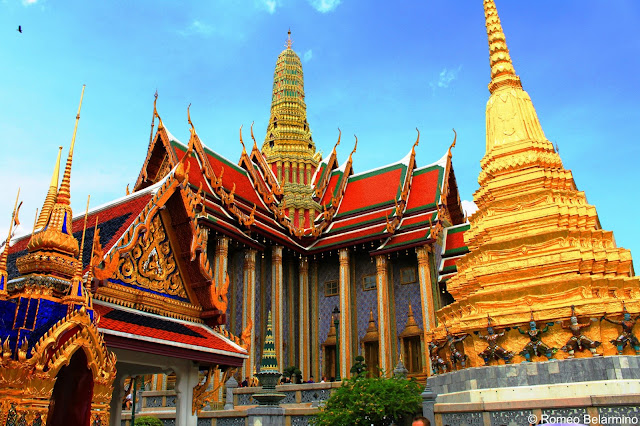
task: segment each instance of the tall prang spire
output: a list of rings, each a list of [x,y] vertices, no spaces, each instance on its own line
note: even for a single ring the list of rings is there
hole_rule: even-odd
[[[74,130],[67,160],[63,177],[58,194],[56,202],[60,204],[70,205],[70,176],[75,142],[82,103],[84,92],[86,85],[83,85],[80,101],[76,118]]]
[[[470,225],[463,238],[470,251],[457,261],[457,273],[447,280],[447,289],[456,301],[437,312],[439,322],[460,333],[468,333],[486,327],[487,316],[502,327],[511,327],[530,321],[531,312],[535,312],[536,320],[545,322],[556,321],[562,316],[568,319],[572,307],[590,317],[598,317],[604,314],[621,313],[620,298],[604,296],[621,294],[636,306],[640,305],[640,278],[633,276],[632,258],[628,250],[617,247],[611,231],[602,230],[595,207],[587,202],[585,193],[577,190],[571,171],[565,169],[557,152],[545,136],[530,98],[515,74],[494,0],[484,0],[485,20],[489,45],[491,72],[490,95],[486,109],[486,150],[478,179],[480,187],[473,195],[478,209],[469,219]],[[471,333],[464,348],[479,347],[480,339]],[[558,328],[548,333],[548,340],[564,339],[563,330]],[[447,335],[446,326],[440,325],[434,331],[435,340]],[[524,358],[517,355],[512,362],[522,362]],[[468,354],[471,360],[480,359],[474,355]]]
[[[276,59],[270,116],[264,143],[262,147],[262,153],[283,187],[284,199],[289,217],[297,228],[309,226],[321,208],[312,198],[311,178],[320,160],[320,156],[316,151],[311,132],[307,119],[302,65],[299,57],[292,49],[291,31],[289,30],[285,48]]]
[[[44,202],[43,207],[35,225],[34,230],[39,229],[45,226],[52,209],[56,201],[58,188],[60,163],[61,158],[62,146],[60,146],[49,189]]]
[[[522,84],[514,69],[494,0],[484,0],[485,23],[486,27],[490,53],[491,81],[489,85],[490,96],[486,110],[486,153],[482,163],[483,169],[490,168],[487,163],[505,155],[510,155],[515,152],[534,151],[545,151],[550,153],[549,159],[554,167],[562,167],[562,163],[555,152],[552,144],[546,139],[530,97],[527,92],[522,89]],[[537,160],[539,156],[528,156],[529,159]],[[483,185],[482,174],[478,182]]]
[[[16,264],[21,274],[38,273],[49,273],[64,278],[70,278],[74,276],[78,261],[79,243],[73,236],[72,222],[73,214],[70,204],[70,187],[71,171],[75,142],[85,86],[83,86],[72,139],[63,177],[57,194],[56,201],[47,217],[46,223],[42,229],[33,233],[27,247],[29,254],[17,259]],[[43,256],[51,261],[40,261]]]
[[[489,86],[491,94],[499,87],[505,85],[516,87],[522,87],[519,77],[516,75],[507,46],[505,37],[497,11],[494,0],[484,0],[485,21],[489,45],[490,56],[491,76],[492,80]]]

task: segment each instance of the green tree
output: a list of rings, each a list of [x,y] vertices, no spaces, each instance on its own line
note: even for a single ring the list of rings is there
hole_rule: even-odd
[[[363,356],[359,355],[355,358],[355,364],[351,367],[350,371],[352,375],[360,375],[367,372],[367,365],[364,363],[365,359]]]
[[[302,373],[300,369],[298,367],[294,366],[290,366],[286,368],[285,368],[283,372],[283,376],[291,379],[291,383],[300,383],[302,378]]]
[[[421,411],[421,395],[422,387],[413,379],[409,380],[395,377],[390,378],[378,377],[366,377],[360,374],[342,382],[342,386],[331,395],[326,404],[314,418],[311,423],[317,426],[333,426],[337,425],[352,426],[368,426],[372,425],[381,426],[391,425],[393,422],[397,423],[404,417],[411,416]]]
[[[163,426],[163,422],[157,418],[149,416],[144,416],[140,417],[136,417],[135,422],[135,426]]]

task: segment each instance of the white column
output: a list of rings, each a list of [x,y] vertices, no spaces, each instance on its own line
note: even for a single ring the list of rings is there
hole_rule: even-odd
[[[197,426],[197,416],[192,411],[193,393],[193,389],[198,383],[198,366],[190,361],[186,361],[183,365],[177,366],[174,370],[176,374],[176,386],[175,390],[177,394],[176,409],[176,426]]]
[[[117,371],[115,380],[113,384],[114,388],[112,399],[110,405],[110,415],[109,426],[121,426],[122,404],[124,396],[124,382],[127,376],[124,372]]]

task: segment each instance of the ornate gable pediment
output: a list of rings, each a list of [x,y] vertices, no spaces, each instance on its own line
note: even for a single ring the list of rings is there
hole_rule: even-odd
[[[189,301],[181,275],[166,230],[159,214],[156,214],[150,223],[149,229],[143,236],[139,238],[135,246],[128,255],[120,259],[116,274],[116,279],[135,288],[157,294],[162,294],[185,302]]]

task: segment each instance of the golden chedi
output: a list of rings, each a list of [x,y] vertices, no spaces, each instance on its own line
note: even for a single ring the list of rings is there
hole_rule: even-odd
[[[458,336],[469,334],[462,342],[471,366],[484,365],[483,359],[478,355],[488,346],[475,332],[485,333],[488,315],[497,332],[507,331],[500,344],[506,350],[515,353],[512,363],[523,362],[525,353],[534,361],[547,360],[546,355],[564,359],[570,355],[561,349],[573,335],[569,326],[573,305],[580,324],[592,323],[580,331],[591,340],[601,342],[596,355],[615,355],[618,349],[611,342],[621,334],[620,325],[600,320],[604,316],[620,321],[625,306],[634,318],[640,310],[640,279],[634,275],[630,251],[616,246],[612,232],[601,229],[595,207],[588,204],[585,193],[577,189],[571,171],[565,169],[553,145],[545,136],[532,103],[513,67],[494,1],[484,0],[484,7],[491,65],[490,97],[486,109],[486,151],[478,180],[480,187],[473,196],[479,210],[470,219],[470,228],[464,235],[470,252],[457,263],[458,273],[447,282],[447,288],[456,302],[437,311],[439,326],[432,335],[435,341],[443,341],[448,332]],[[549,350],[531,351],[538,337]],[[578,357],[592,356],[595,351],[583,350],[571,355]],[[531,336],[529,322],[537,322],[536,336]],[[634,354],[633,345],[628,345],[624,353]]]
[[[320,205],[312,199],[313,188],[311,184],[311,179],[321,158],[315,147],[307,119],[302,65],[299,57],[291,48],[292,43],[289,30],[286,48],[278,57],[275,69],[270,117],[262,152],[283,190],[284,195],[283,204],[293,224],[298,228],[308,228],[315,218],[316,214],[321,211]]]

